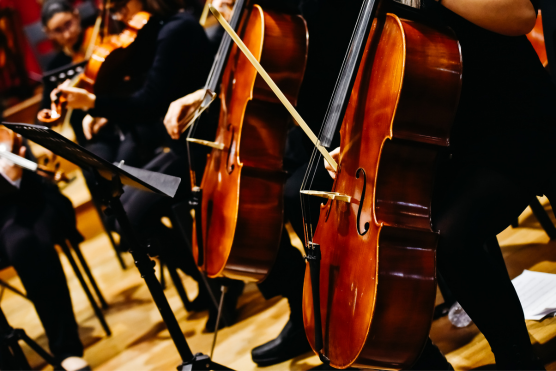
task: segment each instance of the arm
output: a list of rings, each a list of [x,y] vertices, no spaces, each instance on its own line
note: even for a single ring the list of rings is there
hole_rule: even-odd
[[[67,88],[63,89],[68,99],[68,107],[91,109],[91,115],[117,121],[119,124],[152,121],[162,117],[171,102],[183,95],[183,91],[191,90],[191,82],[199,80],[199,62],[205,62],[204,55],[208,55],[208,41],[202,28],[191,20],[178,28],[159,36],[155,58],[146,80],[141,89],[129,97],[122,98],[105,95],[94,96],[83,91],[83,89]],[[205,76],[199,81],[204,81]]]
[[[523,35],[531,31],[535,24],[537,12],[531,0],[441,0],[441,4],[446,8],[475,24],[490,31],[509,36],[518,36]]]

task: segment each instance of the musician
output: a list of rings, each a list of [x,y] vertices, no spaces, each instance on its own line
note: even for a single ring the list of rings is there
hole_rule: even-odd
[[[212,49],[204,31],[196,19],[184,6],[180,0],[112,0],[112,11],[121,21],[126,22],[140,11],[146,11],[154,15],[150,21],[161,25],[156,38],[155,50],[145,82],[138,91],[127,97],[112,96],[108,94],[96,95],[79,88],[61,87],[60,91],[65,94],[70,108],[85,109],[93,116],[116,120],[120,126],[131,128],[142,133],[142,136],[158,146],[167,147],[145,165],[144,169],[180,177],[182,181],[174,199],[126,187],[121,199],[130,221],[142,240],[150,239],[159,241],[160,253],[166,263],[175,264],[199,283],[200,295],[193,305],[196,310],[206,309],[208,305],[208,295],[202,290],[203,284],[199,271],[185,249],[185,244],[176,226],[170,230],[161,223],[162,216],[170,217],[172,204],[186,199],[189,194],[189,176],[185,146],[185,142],[165,143],[167,135],[161,122],[163,116],[172,101],[203,86],[212,63]],[[95,132],[93,121],[90,131]]]
[[[54,245],[59,235],[67,230],[75,230],[75,216],[71,202],[61,194],[56,186],[46,179],[19,167],[4,159],[0,159],[0,244],[0,261],[14,267],[27,293],[28,298],[32,301],[48,338],[50,350],[63,369],[68,371],[89,370],[88,362],[83,359],[83,346],[80,340],[65,275],[57,252]],[[18,154],[24,158],[28,150],[23,145]],[[0,143],[11,149],[12,143]]]
[[[78,10],[67,0],[47,0],[42,7],[41,19],[45,32],[49,38],[59,49],[52,60],[47,64],[47,71],[55,70],[84,60],[87,49],[93,44],[98,44],[99,40],[92,40],[94,33],[87,23],[81,20]],[[92,122],[91,117],[86,115],[84,111],[76,110],[71,114],[70,122],[78,143],[95,154],[111,162],[124,160],[128,165],[141,166],[153,156],[143,155],[148,152],[145,148],[140,148],[135,133],[128,131],[124,132],[114,123],[109,124],[105,118],[98,118],[95,127],[91,128]],[[43,97],[40,109],[51,108],[51,93],[57,87],[47,83],[43,87]],[[88,184],[92,182],[90,174],[85,173]],[[84,129],[83,124],[84,118],[87,123]]]
[[[41,20],[44,31],[48,37],[54,44],[58,50],[53,59],[48,63],[47,68],[48,71],[52,70],[74,63],[76,58],[82,59],[83,49],[88,48],[84,43],[84,30],[87,26],[82,23],[81,18],[77,9],[67,0],[49,0],[44,3],[41,13]]]
[[[356,1],[352,7],[338,7],[334,0],[305,1],[290,0],[271,3],[270,7],[293,13],[301,13],[308,23],[309,33],[309,52],[307,66],[298,101],[298,110],[312,127],[313,131],[317,132],[322,121],[340,69],[358,13],[361,1]],[[288,233],[284,229],[277,259],[269,275],[258,287],[266,300],[279,295],[286,298],[290,307],[290,318],[276,338],[253,349],[251,359],[260,366],[268,366],[288,360],[309,351],[310,347],[305,332],[302,314],[302,303],[305,263],[299,251],[291,245]],[[284,160],[284,168],[289,175],[285,185],[284,204],[284,221],[291,223],[297,235],[303,239],[303,222],[299,192],[310,158],[313,146],[299,127],[292,126],[289,132]],[[181,118],[189,116],[198,107],[204,96],[204,90],[199,90],[172,103],[164,121],[167,131],[177,141],[184,129]],[[214,0],[213,5],[226,17],[231,17],[232,0]],[[316,176],[314,180],[319,189],[330,189],[332,185],[323,168]],[[309,202],[312,214],[318,218],[320,201],[313,197]],[[335,27],[329,27],[333,20]]]
[[[538,6],[538,0],[444,0],[436,2],[425,0],[425,8],[431,16],[451,27],[460,41],[464,68],[460,103],[452,131],[451,142],[452,159],[444,165],[439,178],[442,182],[433,201],[433,224],[440,233],[437,255],[438,269],[454,296],[484,335],[491,346],[498,370],[543,370],[543,365],[533,353],[520,302],[506,271],[482,249],[484,242],[498,234],[520,215],[537,194],[552,197],[556,188],[556,154],[553,147],[556,142],[556,89],[525,35],[534,27]],[[335,158],[341,162],[338,149],[333,152]],[[326,165],[333,177],[332,169]]]

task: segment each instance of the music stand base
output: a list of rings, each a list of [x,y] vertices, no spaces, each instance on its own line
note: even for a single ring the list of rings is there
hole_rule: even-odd
[[[15,329],[10,326],[3,312],[0,307],[0,345],[2,348],[0,351],[0,368],[4,369],[21,370],[30,370],[31,368],[19,344],[20,340],[24,341],[27,345],[49,364],[55,367],[58,365],[54,357],[45,350],[26,334],[24,330],[20,329]]]
[[[161,285],[156,276],[154,268],[155,263],[148,254],[148,249],[141,245],[134,232],[121,202],[120,197],[123,193],[123,187],[119,177],[113,177],[112,181],[105,180],[97,173],[95,173],[103,198],[102,203],[108,206],[109,212],[113,214],[118,222],[122,233],[122,238],[126,240],[131,247],[129,251],[133,257],[134,262],[146,284],[163,320],[167,327],[171,337],[183,362],[178,366],[178,370],[208,370],[212,369],[225,370],[231,370],[231,369],[213,362],[209,357],[201,353],[193,354],[189,346],[165,295]]]
[[[183,371],[204,370],[234,370],[227,367],[217,363],[213,362],[210,357],[201,353],[197,353],[189,362],[185,362],[180,366],[179,370]]]

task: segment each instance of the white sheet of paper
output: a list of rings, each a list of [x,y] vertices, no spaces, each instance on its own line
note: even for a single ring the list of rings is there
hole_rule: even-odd
[[[556,274],[552,274],[525,270],[522,274],[512,280],[522,305],[526,319],[531,320],[540,320],[548,315],[556,313]]]

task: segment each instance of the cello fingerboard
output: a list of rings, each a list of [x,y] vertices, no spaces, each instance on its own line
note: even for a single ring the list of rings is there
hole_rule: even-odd
[[[421,0],[393,0],[395,1],[402,4],[415,8],[419,9],[421,6]]]

